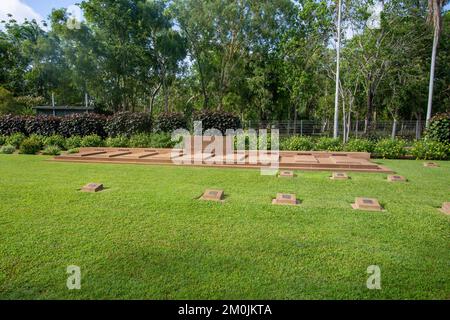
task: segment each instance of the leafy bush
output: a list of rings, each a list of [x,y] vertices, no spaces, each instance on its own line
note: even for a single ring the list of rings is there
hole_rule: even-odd
[[[122,135],[115,137],[110,137],[106,139],[105,143],[107,147],[128,147],[129,145],[129,140],[126,136]]]
[[[450,156],[450,145],[448,144],[430,140],[420,140],[415,142],[411,150],[411,154],[418,160],[447,160]]]
[[[154,133],[149,136],[149,145],[146,147],[155,148],[172,148],[175,146],[175,142],[171,142],[171,135],[167,133]]]
[[[82,137],[78,136],[72,136],[67,138],[66,139],[64,145],[65,149],[68,150],[81,147],[82,141]]]
[[[74,154],[79,152],[79,148],[73,148],[71,149],[70,149],[66,152],[69,154]]]
[[[6,144],[14,146],[15,148],[19,148],[21,144],[26,138],[26,136],[22,133],[18,132],[9,136],[6,140]]]
[[[75,114],[61,118],[59,129],[59,134],[65,137],[77,136],[81,136],[96,135],[103,137],[105,136],[105,132],[104,128],[107,117],[96,114],[90,113],[86,113],[84,114]]]
[[[426,139],[450,144],[450,112],[447,113],[439,114],[435,116],[431,119],[425,135]]]
[[[0,146],[4,145],[6,143],[7,137],[8,136],[0,135]]]
[[[295,136],[293,136],[282,140],[280,144],[280,148],[283,150],[290,151],[309,151],[313,150],[314,146],[314,144],[313,140],[309,137]]]
[[[46,137],[43,142],[44,144],[44,146],[56,146],[60,148],[60,149],[64,149],[66,141],[65,140],[61,135],[51,135],[53,136]]]
[[[322,137],[317,140],[317,141],[314,149],[318,151],[341,151],[343,150],[343,146],[340,140],[338,139],[330,138],[326,137]]]
[[[390,159],[397,159],[402,157],[405,156],[406,152],[406,144],[404,140],[403,140],[382,139],[376,143],[374,150],[376,156],[383,158]]]
[[[175,130],[182,128],[183,129],[187,129],[188,125],[185,117],[184,114],[180,113],[161,113],[156,117],[154,125],[155,130],[153,131],[158,132],[166,132],[170,133],[174,131]]]
[[[122,112],[118,112],[109,118],[106,123],[105,128],[106,133],[111,137],[115,137],[121,135],[132,136],[130,135],[141,133],[151,132],[151,118],[149,114],[143,113]]]
[[[0,115],[0,134],[9,136],[15,133],[26,133],[25,127],[26,117],[22,116],[10,115]]]
[[[371,153],[373,152],[375,147],[375,143],[373,141],[366,139],[353,139],[348,141],[348,143],[344,146],[344,150],[350,152],[366,152]]]
[[[227,129],[231,129],[235,130],[241,127],[241,123],[239,117],[231,113],[224,112],[220,111],[202,110],[203,111],[198,111],[193,114],[193,121],[202,121],[203,132],[209,129],[215,129],[220,130],[223,135],[225,135]]]
[[[150,143],[149,135],[141,133],[142,134],[137,134],[130,137],[129,142],[129,147],[136,148],[142,148],[149,147]]]
[[[34,116],[30,117],[27,117],[25,121],[25,129],[28,135],[37,134],[46,136],[50,136],[55,134],[58,132],[59,126],[61,120],[59,117],[49,116]]]
[[[14,146],[10,145],[5,145],[1,147],[0,148],[0,154],[11,154],[15,152],[16,148]]]
[[[18,151],[22,154],[35,154],[41,150],[42,148],[42,143],[40,139],[36,136],[32,136],[32,137],[27,138],[22,142]]]
[[[43,154],[46,155],[60,155],[61,153],[61,149],[57,146],[53,145],[49,145],[43,150]]]
[[[93,134],[95,135],[90,135],[83,137],[81,143],[81,147],[99,147],[104,146],[104,143],[101,137],[97,135]]]

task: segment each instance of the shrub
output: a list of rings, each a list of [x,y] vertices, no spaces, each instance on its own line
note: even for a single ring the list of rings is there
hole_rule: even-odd
[[[60,155],[61,151],[61,149],[57,146],[53,145],[49,145],[43,150],[43,154],[46,155]]]
[[[136,148],[141,148],[150,147],[150,142],[149,135],[142,133],[141,134],[137,134],[132,136],[131,137],[129,140],[129,147]]]
[[[313,150],[314,146],[314,144],[311,138],[307,137],[297,136],[292,136],[282,141],[280,147],[282,150],[291,151],[308,151]]]
[[[25,126],[26,117],[22,116],[10,115],[0,115],[0,134],[9,136],[15,133],[26,133]]]
[[[390,159],[397,159],[403,157],[406,153],[406,144],[404,140],[403,140],[382,139],[376,143],[374,150],[376,156],[383,158]]]
[[[68,138],[66,138],[64,145],[65,149],[69,150],[72,149],[81,147],[82,141],[82,137],[78,136],[72,136]]]
[[[104,128],[107,117],[96,114],[90,113],[86,114],[75,114],[61,118],[59,129],[59,134],[65,137],[77,136],[81,136],[96,135],[103,137],[105,136],[105,132]]]
[[[426,139],[440,142],[450,144],[450,112],[447,113],[439,114],[435,116],[431,119],[425,135]]]
[[[176,142],[171,141],[171,135],[167,133],[154,133],[149,136],[149,145],[146,147],[155,148],[172,148],[175,146]]]
[[[157,132],[166,132],[170,133],[174,131],[175,130],[182,128],[183,129],[187,129],[187,122],[185,117],[184,114],[180,113],[160,113],[156,118],[154,124],[154,131]]]
[[[343,150],[343,146],[340,140],[338,139],[330,138],[326,137],[322,137],[317,140],[317,141],[314,149],[320,151],[341,151]]]
[[[22,154],[35,154],[40,151],[42,147],[42,143],[40,139],[36,136],[32,136],[32,137],[27,138],[21,143],[19,151]]]
[[[6,144],[14,146],[15,148],[19,148],[21,144],[26,138],[26,136],[22,133],[17,132],[9,136],[6,140]]]
[[[447,160],[450,156],[450,145],[448,144],[430,140],[421,140],[415,142],[411,150],[411,154],[418,160]]]
[[[213,128],[221,131],[222,134],[225,135],[227,129],[231,129],[235,130],[241,127],[241,123],[239,117],[231,113],[224,112],[220,111],[202,110],[203,111],[198,111],[193,114],[193,121],[202,121],[203,132],[209,129]]]
[[[16,148],[14,146],[10,145],[5,145],[1,147],[0,148],[0,154],[11,154],[15,152]]]
[[[69,154],[74,154],[79,152],[79,148],[73,148],[71,149],[70,149],[66,152]]]
[[[101,137],[97,135],[93,134],[95,135],[90,135],[83,137],[81,143],[81,147],[100,147],[104,145],[104,143]]]
[[[60,122],[61,121],[59,117],[49,116],[33,116],[31,117],[27,117],[25,121],[25,128],[27,135],[36,134],[47,136],[55,135],[58,131]]]
[[[56,146],[60,148],[60,149],[64,149],[66,141],[65,140],[61,135],[51,135],[53,136],[46,137],[43,142],[44,144],[44,146]]]
[[[344,146],[344,150],[350,152],[365,152],[372,153],[374,150],[375,145],[373,141],[366,139],[352,139]]]
[[[0,135],[0,146],[4,145],[6,143],[7,137],[3,135]]]
[[[120,135],[124,135],[129,136],[140,133],[151,132],[151,118],[149,114],[143,113],[122,112],[118,112],[109,118],[106,123],[105,128],[106,133],[111,137],[115,137]]]
[[[115,137],[110,137],[106,139],[105,143],[107,147],[128,147],[129,145],[129,140],[126,136],[122,135]]]

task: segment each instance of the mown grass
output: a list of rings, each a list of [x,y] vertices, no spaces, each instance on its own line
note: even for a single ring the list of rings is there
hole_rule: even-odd
[[[263,176],[256,170],[126,165],[55,163],[42,156],[0,155],[0,299],[450,299],[450,218],[436,210],[445,201],[449,201],[450,162],[440,162],[441,168],[424,168],[421,161],[379,161],[410,179],[408,183],[387,183],[384,174],[350,173],[350,181],[332,181],[327,172],[299,172],[294,180]],[[387,211],[380,213],[353,211],[349,205],[358,195],[378,198]],[[272,206],[271,200],[277,192],[295,192],[303,203],[298,207]],[[226,202],[222,204],[195,200],[205,188],[220,188],[226,191]],[[68,264],[80,266],[82,274],[82,290],[68,290],[66,284]],[[381,268],[382,290],[366,289],[368,265],[377,265]],[[99,194],[82,193],[77,189],[89,182],[103,182],[107,189]]]

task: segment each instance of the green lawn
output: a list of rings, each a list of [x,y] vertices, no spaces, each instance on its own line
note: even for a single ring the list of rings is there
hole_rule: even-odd
[[[261,176],[258,170],[242,170],[130,165],[55,163],[42,156],[0,155],[0,299],[308,299],[450,299],[450,218],[436,210],[445,201],[450,201],[450,162],[440,162],[441,168],[424,168],[421,161],[379,161],[410,179],[408,183],[387,183],[385,174],[350,173],[350,181],[332,181],[327,172],[298,172],[298,177],[293,180]],[[349,205],[358,195],[378,198],[387,211],[380,213],[353,211]],[[272,206],[271,200],[277,192],[295,192],[303,203],[298,207]],[[205,188],[220,188],[226,191],[226,202],[222,204],[195,200]],[[81,266],[82,289],[69,291],[66,286],[68,264]],[[381,268],[382,290],[366,289],[368,265],[377,265]],[[97,194],[82,193],[77,190],[87,182],[103,182],[107,190]]]

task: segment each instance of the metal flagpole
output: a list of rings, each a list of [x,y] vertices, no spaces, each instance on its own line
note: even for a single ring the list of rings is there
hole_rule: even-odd
[[[340,53],[341,31],[341,0],[339,0],[338,3],[339,8],[338,9],[338,16],[337,37],[337,49],[336,47],[337,55],[336,76],[336,82],[335,103],[334,125],[334,130],[333,137],[336,138],[338,137],[338,128],[339,106],[339,90],[340,68]]]

